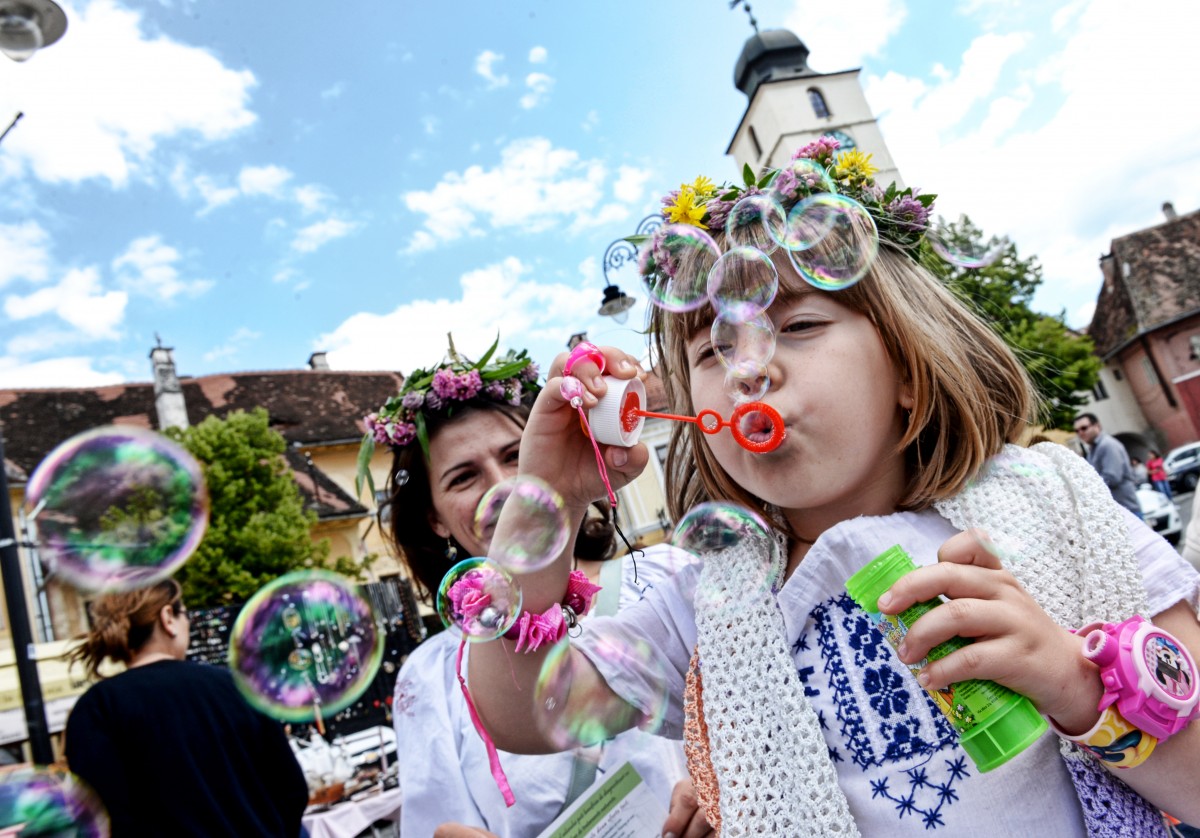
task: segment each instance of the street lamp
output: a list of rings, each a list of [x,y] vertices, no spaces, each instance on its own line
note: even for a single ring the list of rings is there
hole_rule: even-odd
[[[636,298],[623,292],[609,277],[610,271],[617,271],[630,262],[636,263],[638,252],[637,246],[623,238],[611,242],[605,251],[602,267],[606,282],[602,302],[597,314],[611,317],[620,325],[627,321],[629,311],[636,302]],[[636,235],[649,235],[662,226],[662,217],[658,214],[653,214],[641,220],[636,230]]]
[[[61,7],[52,0],[0,0],[0,51],[13,60],[22,62],[32,57],[37,50],[55,43],[66,32],[67,18]]]

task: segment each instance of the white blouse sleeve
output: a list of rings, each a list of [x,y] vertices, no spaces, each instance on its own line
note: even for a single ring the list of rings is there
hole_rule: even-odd
[[[1200,608],[1200,572],[1190,564],[1165,540],[1133,515],[1125,511],[1131,541],[1140,566],[1146,591],[1150,618],[1161,613],[1182,600],[1188,602],[1194,613]]]

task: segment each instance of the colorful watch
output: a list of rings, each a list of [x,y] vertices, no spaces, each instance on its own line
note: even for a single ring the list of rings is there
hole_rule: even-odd
[[[1197,665],[1187,649],[1170,633],[1136,615],[1119,623],[1093,624],[1077,631],[1084,636],[1083,654],[1100,668],[1105,691],[1098,708],[1102,712],[1114,704],[1122,717],[1130,724],[1161,741],[1176,733],[1200,715],[1200,687],[1197,683]]]

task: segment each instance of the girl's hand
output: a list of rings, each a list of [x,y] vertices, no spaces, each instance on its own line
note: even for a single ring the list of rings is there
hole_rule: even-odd
[[[497,835],[481,828],[454,823],[444,823],[437,827],[432,838],[500,838]]]
[[[519,472],[542,478],[562,494],[568,506],[578,509],[605,495],[606,490],[600,476],[591,442],[581,428],[578,412],[560,393],[564,368],[569,353],[562,353],[551,364],[546,385],[537,398],[522,437]],[[640,443],[630,448],[605,445],[600,446],[614,491],[625,485],[639,474],[648,462],[648,450]],[[573,366],[572,373],[584,385],[583,408],[589,411],[608,390],[596,362],[585,358]],[[618,349],[604,346],[605,374],[626,380],[636,377],[641,373],[637,359]]]
[[[924,667],[918,679],[926,688],[941,688],[966,679],[992,680],[1030,698],[1041,712],[1052,717],[1068,733],[1086,732],[1100,715],[1097,706],[1103,691],[1096,667],[1082,657],[1082,639],[1055,623],[1005,568],[992,550],[986,534],[973,528],[946,541],[938,552],[938,564],[918,569],[898,580],[878,602],[881,612],[894,615],[917,603],[943,595],[951,599],[913,623],[899,649],[900,659],[908,665],[923,660],[931,648],[956,636],[975,639],[970,645]]]

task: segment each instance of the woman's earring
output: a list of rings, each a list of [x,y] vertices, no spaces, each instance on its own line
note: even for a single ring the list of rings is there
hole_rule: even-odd
[[[446,542],[445,556],[448,560],[453,561],[457,558],[458,552],[457,548],[451,541],[450,537],[447,537]]]

